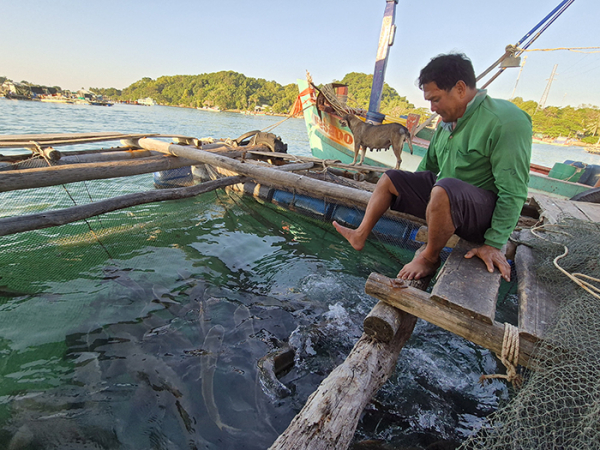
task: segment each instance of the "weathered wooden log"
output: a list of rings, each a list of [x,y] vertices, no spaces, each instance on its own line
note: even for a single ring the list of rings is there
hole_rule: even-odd
[[[76,206],[64,209],[29,215],[0,219],[0,236],[62,225],[113,211],[147,203],[169,200],[188,198],[236,183],[242,182],[244,178],[240,176],[235,176],[207,182],[189,187],[157,190],[121,196],[80,206]]]
[[[295,163],[279,166],[278,165],[277,170],[281,171],[290,172],[306,170],[308,170],[314,167],[314,163],[310,162],[306,163]]]
[[[302,410],[297,414],[288,427],[271,446],[269,450],[336,450],[347,449],[351,442],[361,415],[366,405],[394,371],[400,352],[412,334],[417,318],[393,307],[398,326],[392,339],[388,342],[382,342],[364,333],[342,365],[338,366],[321,384],[317,390],[310,396]],[[430,279],[406,282],[416,288],[426,289]]]
[[[35,146],[34,142],[42,146],[50,146],[71,145],[85,143],[108,141],[113,140],[118,140],[126,138],[138,138],[150,136],[156,137],[161,135],[155,134],[126,134],[115,132],[101,132],[99,133],[58,134],[40,134],[0,136],[0,148],[31,148]]]
[[[532,249],[525,245],[519,245],[516,251],[516,257],[515,262],[517,271],[518,285],[519,309],[518,323],[520,333],[530,336],[533,339],[542,339],[553,323],[558,309],[558,305],[555,299],[548,291],[544,285],[540,283],[536,275],[535,270],[536,266]],[[524,235],[525,231],[520,234]]]
[[[27,161],[27,169],[18,169],[18,165],[12,170],[28,170],[34,168],[42,168],[47,169],[59,165],[90,163],[94,163],[112,161],[118,161],[151,157],[154,156],[162,156],[160,152],[155,152],[143,150],[113,151],[98,151],[93,153],[79,154],[75,154],[70,152],[66,153],[62,153],[58,159],[54,159],[53,165],[49,166],[47,161],[41,158],[35,159],[31,159]]]
[[[292,188],[297,192],[313,196],[320,196],[346,205],[366,207],[372,193],[340,185],[333,185],[328,182],[314,179],[307,176],[275,170],[271,168],[248,164],[191,147],[170,144],[154,139],[140,139],[138,143],[140,147],[190,159],[232,171],[236,173],[250,177],[259,183],[282,189],[288,189]],[[424,220],[410,215],[397,212],[385,214],[397,218],[401,218],[424,225]]]
[[[399,309],[393,307],[383,301],[379,301],[366,317],[363,322],[363,328],[365,333],[379,341],[387,343],[391,341],[398,331],[402,320],[402,316]],[[418,289],[426,290],[430,283],[434,275],[417,280],[404,281],[406,286],[411,286]],[[423,245],[415,252],[415,256],[422,252],[427,246]]]
[[[4,171],[0,172],[0,192],[49,186],[95,179],[105,179],[136,175],[193,165],[194,161],[181,158],[159,156],[137,160],[111,161],[99,163],[90,163],[67,165],[59,165],[46,168],[39,168],[20,170]]]
[[[62,157],[66,157],[84,155],[90,155],[102,153],[115,153],[127,151],[137,151],[141,152],[146,150],[139,150],[141,149],[127,146],[117,146],[111,147],[97,149],[83,150],[70,150],[61,152]],[[31,159],[31,151],[17,154],[6,155],[0,154],[0,161],[11,162],[16,162]],[[155,155],[159,152],[149,152],[148,155]]]
[[[410,287],[399,290],[392,287],[390,279],[377,273],[372,273],[367,280],[365,291],[370,295],[384,301],[390,305],[412,314],[492,351],[497,354],[501,354],[504,334],[504,325],[495,321],[491,325],[464,311],[439,302],[433,297],[419,290]],[[537,341],[532,341],[527,334],[520,334],[519,364],[527,366]]]

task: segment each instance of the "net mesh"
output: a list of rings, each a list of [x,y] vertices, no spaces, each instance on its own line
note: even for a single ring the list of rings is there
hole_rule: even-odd
[[[532,371],[528,372],[523,388],[517,391],[510,402],[493,414],[479,433],[464,443],[460,449],[583,449],[600,448],[600,307],[600,227],[595,223],[563,218],[558,224],[539,227],[523,243],[533,249],[536,276],[542,285],[546,287],[558,306],[558,310],[542,344],[538,345],[531,363]]]
[[[185,228],[187,222],[195,224],[195,213],[180,202],[173,201],[146,204],[110,212],[58,226],[0,236],[0,265],[4,267],[0,282],[0,298],[31,293],[46,274],[48,279],[60,278],[60,271],[76,270],[78,266],[83,271],[104,261],[119,259],[120,255],[128,255],[147,242],[164,238],[162,230],[170,228]],[[196,183],[188,167],[165,171],[155,174],[154,178],[148,174],[129,177],[87,181],[16,191],[0,192],[0,219],[53,211],[161,188],[185,187]],[[404,219],[392,218],[382,222],[374,231],[374,235],[387,253],[398,260],[400,265],[406,261],[418,246],[412,240],[420,226]],[[314,202],[290,189],[289,195],[279,195],[271,200],[274,204],[288,208],[317,220],[330,222],[336,210],[325,200]],[[352,180],[324,171],[320,179],[346,186],[356,186]],[[15,163],[20,168],[43,167],[49,165],[43,158],[35,157]],[[345,225],[358,226],[362,217],[363,211],[355,207],[338,207],[352,210]],[[254,193],[255,185],[251,182],[244,185],[234,185],[229,189]],[[390,227],[405,230],[399,236],[388,236]],[[32,276],[23,276],[22,266],[30,267]],[[177,237],[170,236],[173,245],[177,245]]]

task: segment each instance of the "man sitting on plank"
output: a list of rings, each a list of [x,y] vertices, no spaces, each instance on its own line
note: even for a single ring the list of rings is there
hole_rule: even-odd
[[[379,219],[389,208],[426,219],[428,227],[428,241],[425,249],[399,271],[398,278],[412,280],[432,275],[440,265],[440,253],[447,241],[454,233],[468,241],[483,244],[467,253],[465,257],[479,256],[491,273],[496,266],[505,280],[510,280],[510,266],[501,250],[516,225],[523,205],[527,197],[532,140],[532,128],[530,116],[508,101],[490,98],[485,90],[477,89],[474,71],[470,60],[462,53],[435,56],[420,72],[419,85],[424,93],[424,98],[431,103],[431,110],[439,115],[442,121],[435,132],[428,149],[416,172],[389,170],[380,179],[366,209],[365,215],[358,229],[351,229],[333,222],[334,227],[357,251],[362,249],[369,234]]]

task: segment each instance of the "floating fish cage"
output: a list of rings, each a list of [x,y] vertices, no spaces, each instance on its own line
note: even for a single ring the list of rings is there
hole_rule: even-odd
[[[363,208],[239,178],[222,181],[202,178],[199,165],[157,171],[178,164],[177,158],[122,144],[97,151],[98,144],[86,142],[85,150],[70,149],[54,160],[35,151],[32,156],[8,156],[0,175],[3,207],[0,213],[0,266],[0,340],[4,354],[0,387],[0,447],[25,448],[55,441],[58,447],[83,442],[97,448],[267,448],[284,429],[323,377],[342,361],[361,332],[360,323],[375,301],[364,293],[364,280],[371,268],[394,271],[411,257],[418,244],[413,240],[421,224],[402,217],[385,218],[376,229],[375,239],[359,256],[342,244],[329,224],[332,219],[355,226],[362,218]],[[348,188],[357,182],[332,170],[320,175]],[[223,187],[234,181],[229,192],[214,188],[193,197],[184,192],[211,183]],[[137,136],[116,136],[126,144]],[[71,141],[64,136],[53,141]]]
[[[410,261],[421,242],[423,220],[391,211],[381,218],[363,252],[355,252],[328,224],[333,220],[354,227],[360,223],[379,169],[354,167],[274,152],[263,146],[235,146],[232,141],[208,142],[184,137],[147,136],[114,134],[15,138],[3,144],[30,147],[34,156],[12,155],[0,157],[0,247],[0,348],[4,357],[0,373],[0,445],[9,448],[76,448],[226,448],[271,449],[304,448],[336,448],[338,437],[355,450],[375,444],[423,448],[440,444],[449,448],[505,448],[517,435],[530,437],[545,448],[586,448],[594,436],[596,404],[600,394],[596,324],[597,301],[564,281],[554,265],[556,246],[571,248],[564,270],[591,286],[598,277],[598,210],[542,196],[534,197],[540,215],[529,223],[578,212],[573,221],[551,220],[552,225],[533,234],[523,222],[514,237],[512,284],[503,282],[497,273],[488,273],[476,259],[462,258],[471,245],[458,240],[443,253],[445,262],[432,287],[427,280],[393,283],[399,267]],[[59,153],[53,146],[83,144],[119,140],[120,146]],[[513,329],[520,347],[510,362],[503,353]],[[525,389],[515,392],[497,376],[513,381],[525,376]],[[516,363],[534,370],[516,373]],[[566,413],[563,398],[574,406]],[[319,435],[309,431],[319,422]],[[397,360],[401,348],[408,356]],[[483,373],[489,382],[477,383]]]

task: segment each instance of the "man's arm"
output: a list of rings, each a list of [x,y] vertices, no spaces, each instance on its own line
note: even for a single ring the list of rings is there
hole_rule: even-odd
[[[484,262],[491,273],[496,265],[505,281],[510,281],[510,267],[501,249],[508,240],[518,221],[524,203],[527,197],[531,156],[532,134],[531,122],[528,116],[523,115],[510,122],[498,127],[495,134],[495,144],[490,157],[495,184],[498,190],[498,196],[490,227],[484,235],[485,244],[468,252],[465,257],[470,258],[477,255]]]
[[[490,159],[495,184],[498,191],[498,196],[490,227],[484,235],[485,244],[500,249],[508,240],[517,223],[524,203],[527,197],[531,156],[532,134],[531,123],[527,115],[497,127],[495,134],[495,145],[491,152]]]

